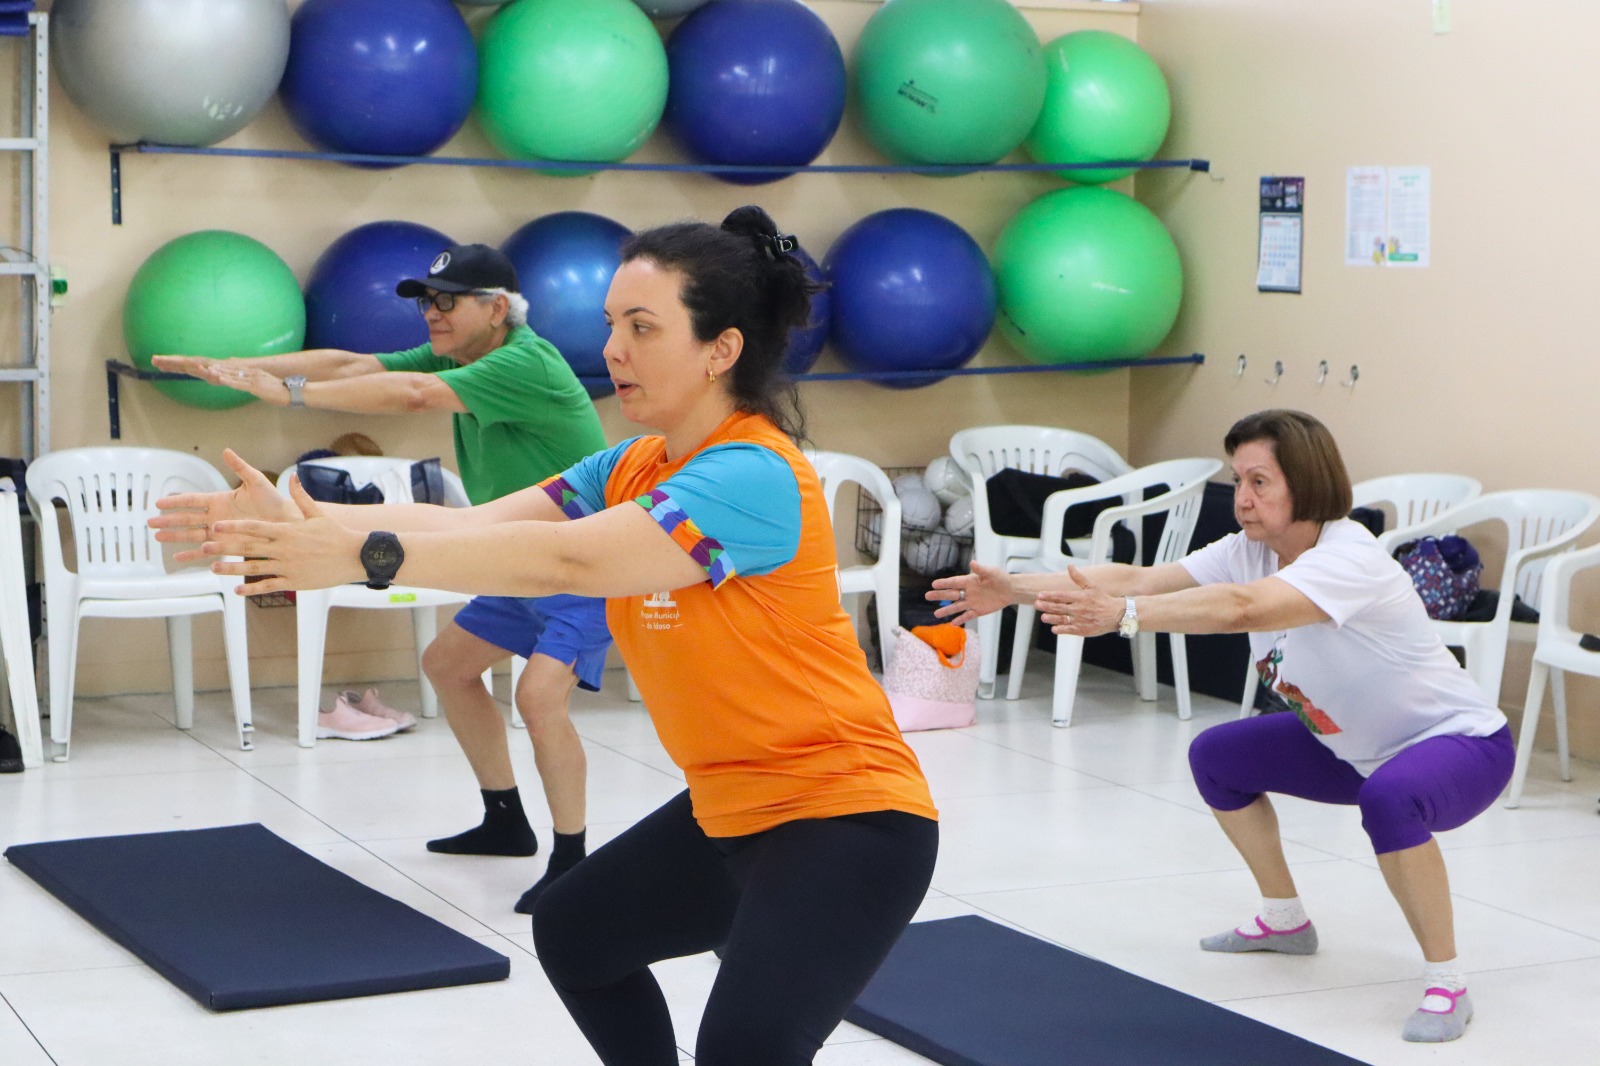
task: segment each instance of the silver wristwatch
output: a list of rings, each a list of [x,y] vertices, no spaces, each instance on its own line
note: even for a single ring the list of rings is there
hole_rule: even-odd
[[[1118,627],[1118,634],[1125,639],[1132,639],[1139,631],[1139,622],[1134,597],[1128,595],[1125,599],[1125,610]]]
[[[303,387],[308,383],[305,375],[298,374],[289,376],[283,379],[289,394],[291,407],[298,408],[304,408]]]

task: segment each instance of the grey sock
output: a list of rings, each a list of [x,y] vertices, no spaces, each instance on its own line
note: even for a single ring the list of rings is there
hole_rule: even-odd
[[[1403,1030],[1403,1039],[1410,1042],[1445,1042],[1461,1038],[1474,1013],[1470,997],[1464,989],[1453,995],[1453,1009],[1445,1014],[1422,1009],[1415,1010],[1407,1020]],[[1447,993],[1445,989],[1429,989],[1428,994],[1436,995]]]
[[[1200,940],[1200,947],[1205,951],[1232,953],[1259,951],[1269,951],[1297,955],[1309,955],[1315,953],[1318,947],[1318,938],[1314,927],[1309,921],[1296,930],[1285,932],[1272,930],[1257,918],[1257,924],[1261,931],[1260,935],[1252,937],[1243,935],[1235,928]]]

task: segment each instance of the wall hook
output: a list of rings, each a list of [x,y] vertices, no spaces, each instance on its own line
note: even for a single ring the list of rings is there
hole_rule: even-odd
[[[1319,361],[1318,365],[1316,383],[1319,387],[1325,384],[1330,369],[1328,360],[1324,359]]]
[[[1341,382],[1341,385],[1347,388],[1353,388],[1358,380],[1360,374],[1358,365],[1352,364],[1349,373],[1349,378]]]
[[[1285,371],[1283,360],[1275,360],[1273,366],[1273,376],[1263,380],[1270,385],[1276,385],[1281,379]]]
[[[1241,353],[1237,358],[1236,371],[1236,377],[1242,378],[1247,366],[1247,356]]]

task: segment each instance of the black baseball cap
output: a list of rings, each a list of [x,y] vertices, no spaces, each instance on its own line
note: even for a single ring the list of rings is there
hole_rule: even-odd
[[[507,256],[493,247],[483,244],[453,245],[440,253],[430,264],[426,278],[402,280],[394,290],[400,298],[420,297],[429,289],[441,292],[462,293],[477,290],[504,289],[510,292],[519,292],[519,285],[515,267]]]

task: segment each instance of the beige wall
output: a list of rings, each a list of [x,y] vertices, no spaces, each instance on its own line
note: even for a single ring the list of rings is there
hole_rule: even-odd
[[[1176,120],[1165,153],[1210,157],[1215,170],[1204,186],[1163,174],[1141,175],[1138,195],[1163,216],[1186,255],[1189,285],[1184,311],[1167,349],[1208,353],[1201,369],[1146,371],[1134,377],[1130,431],[1135,459],[1214,453],[1231,418],[1267,406],[1298,406],[1324,419],[1338,436],[1354,478],[1432,468],[1473,474],[1486,488],[1561,487],[1600,493],[1600,424],[1593,412],[1599,379],[1590,257],[1600,211],[1591,191],[1600,175],[1600,97],[1588,83],[1600,7],[1580,0],[1556,0],[1530,19],[1525,5],[1455,2],[1450,33],[1433,34],[1429,0],[1160,0],[1144,5],[1139,38],[1169,75]],[[1433,266],[1422,271],[1344,267],[1345,168],[1365,164],[1432,166]],[[1304,295],[1260,294],[1253,290],[1258,178],[1264,175],[1302,175],[1307,179]],[[1575,743],[1591,756],[1600,755],[1600,724],[1593,687],[1574,685]],[[1502,696],[1507,705],[1521,707],[1526,680],[1526,649],[1513,649]],[[1263,381],[1274,358],[1284,360],[1287,373],[1275,388]],[[1325,358],[1335,370],[1326,385],[1315,385],[1315,365]],[[1352,363],[1362,372],[1353,390],[1338,385]],[[1233,372],[1240,352],[1250,359],[1242,379]]]
[[[1085,27],[1136,35],[1166,71],[1174,96],[1174,125],[1163,155],[1211,158],[1213,173],[1143,172],[1137,194],[1167,221],[1185,258],[1185,309],[1163,353],[1206,352],[1205,366],[1090,375],[1050,374],[958,379],[904,394],[860,383],[814,383],[804,388],[818,445],[865,454],[888,466],[919,463],[940,452],[953,429],[994,421],[1042,421],[1091,431],[1143,460],[1212,453],[1231,419],[1264,406],[1299,406],[1325,419],[1339,437],[1355,478],[1425,468],[1472,472],[1489,490],[1539,484],[1600,492],[1596,422],[1587,411],[1595,382],[1582,236],[1595,229],[1597,95],[1582,88],[1600,10],[1578,0],[1558,0],[1552,19],[1527,19],[1512,5],[1457,3],[1450,34],[1432,33],[1429,0],[1156,0],[1143,6],[1040,0],[1019,4],[1044,39]],[[1048,179],[997,174],[950,179],[808,175],[747,191],[698,177],[611,173],[559,180],[518,172],[432,166],[371,173],[329,164],[125,156],[124,226],[110,226],[105,136],[53,90],[52,260],[69,271],[72,299],[55,317],[54,431],[57,447],[107,440],[101,360],[120,355],[120,299],[138,263],[165,240],[200,228],[233,228],[267,241],[302,278],[331,240],[359,223],[392,217],[431,224],[462,240],[499,241],[530,217],[562,209],[595,210],[635,228],[682,216],[714,217],[748,198],[758,199],[818,254],[854,219],[887,206],[914,205],[946,213],[988,248],[1013,211],[1053,185]],[[446,420],[344,416],[253,407],[223,414],[182,408],[139,383],[124,385],[124,441],[216,453],[230,443],[272,468],[352,427],[375,437],[390,454],[450,454]],[[1414,271],[1345,268],[1342,261],[1345,167],[1363,164],[1425,164],[1433,167],[1433,267]],[[1254,288],[1257,178],[1272,173],[1307,177],[1305,294],[1258,294]],[[160,690],[169,684],[158,625],[96,623],[84,648],[79,691]],[[331,631],[328,679],[408,676],[409,632],[399,617],[345,613]],[[251,611],[253,671],[258,684],[293,679],[292,612]],[[876,0],[811,0],[849,53]],[[275,102],[229,145],[301,147]],[[1600,723],[1591,689],[1576,685],[1574,736],[1580,751],[1600,756]],[[850,114],[824,162],[872,160]],[[201,626],[199,683],[219,688],[224,680],[215,632]],[[1520,706],[1527,654],[1514,649],[1503,696]],[[490,154],[471,124],[441,155]],[[631,431],[606,400],[599,406],[612,440]],[[997,338],[978,363],[1017,362]],[[0,404],[0,439],[15,436],[14,407]],[[637,158],[674,159],[660,135]],[[1263,381],[1277,358],[1287,371],[1276,387]],[[1362,369],[1354,390],[1339,386],[1353,363]],[[1325,358],[1333,370],[1319,387],[1315,367]]]
[[[988,174],[946,179],[877,175],[804,175],[749,191],[699,176],[617,173],[559,180],[519,171],[424,166],[373,172],[328,163],[124,155],[123,226],[110,225],[106,137],[56,89],[52,93],[52,260],[68,272],[72,296],[54,318],[53,430],[56,448],[108,441],[102,360],[124,357],[119,309],[130,278],[146,256],[172,237],[208,227],[234,229],[265,241],[303,278],[325,246],[358,223],[401,218],[437,227],[461,241],[499,242],[532,217],[558,210],[590,209],[637,228],[685,216],[716,217],[754,197],[819,256],[848,224],[871,211],[908,204],[948,214],[988,249],[1006,220],[1033,197],[1056,186],[1048,177]],[[950,433],[965,426],[1001,421],[1056,423],[1090,431],[1122,449],[1129,445],[1128,371],[1089,375],[1060,373],[955,379],[904,393],[858,382],[811,384],[804,389],[818,446],[862,453],[886,465],[919,464],[944,451]],[[230,444],[264,467],[277,469],[350,428],[370,434],[392,455],[451,455],[447,418],[360,417],[253,406],[223,413],[179,406],[140,382],[122,386],[122,442],[189,450],[214,459]],[[82,647],[79,692],[160,691],[170,685],[160,623],[90,621]],[[410,630],[398,612],[344,612],[333,617],[327,680],[410,676]],[[256,608],[250,612],[253,679],[260,684],[287,684],[295,677],[292,610]],[[1046,40],[1072,29],[1101,28],[1133,35],[1138,6],[1043,1],[1021,6]],[[861,27],[876,7],[872,0],[814,0],[811,6],[832,25],[848,57]],[[228,146],[303,148],[275,102]],[[224,685],[217,626],[197,626],[198,683],[205,688]],[[849,116],[823,162],[876,160]],[[471,123],[443,154],[480,157],[491,153]],[[630,432],[607,400],[599,407],[613,441]],[[979,364],[1018,362],[997,338]],[[675,158],[659,134],[637,159]],[[15,434],[14,407],[0,405],[0,436]],[[838,368],[826,354],[818,370]]]

